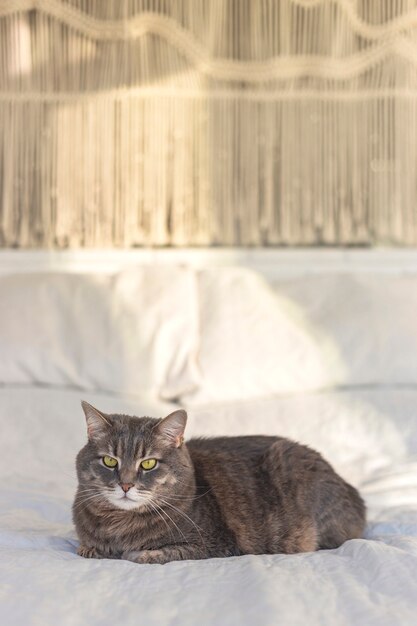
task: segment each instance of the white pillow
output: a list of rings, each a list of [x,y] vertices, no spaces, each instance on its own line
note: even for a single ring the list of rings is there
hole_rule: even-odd
[[[76,386],[82,389],[154,394],[166,398],[172,398],[194,387],[193,366],[189,357],[195,349],[197,328],[195,274],[184,267],[142,267],[110,276],[95,275],[35,274],[5,276],[0,278],[0,383],[37,384]]]
[[[233,267],[203,270],[199,274],[200,330],[200,343],[198,353],[198,364],[200,371],[199,389],[181,397],[189,404],[198,404],[206,402],[252,398],[270,394],[296,392],[319,388],[326,385],[329,377],[325,367],[325,343],[311,328],[299,309],[289,299],[276,294],[260,275],[246,269]]]
[[[417,275],[348,274],[340,275],[313,276],[275,283],[278,295],[291,299],[297,305],[308,320],[333,346],[333,350],[326,353],[327,370],[330,374],[328,384],[333,386],[382,385],[415,385],[417,381]]]

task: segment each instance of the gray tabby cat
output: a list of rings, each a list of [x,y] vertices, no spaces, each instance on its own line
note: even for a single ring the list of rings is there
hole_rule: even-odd
[[[252,436],[193,439],[185,444],[183,439],[187,416],[184,410],[177,410],[164,419],[142,418],[103,413],[83,401],[89,441],[77,456],[78,489],[73,507],[73,517],[81,544],[77,553],[85,557],[125,559],[139,563],[164,563],[175,560],[271,553],[292,553],[337,547],[348,539],[361,537],[365,522],[365,506],[357,491],[336,474],[330,465],[314,450],[280,437]]]

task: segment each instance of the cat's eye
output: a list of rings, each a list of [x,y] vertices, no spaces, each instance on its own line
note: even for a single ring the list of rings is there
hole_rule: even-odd
[[[145,470],[150,470],[156,467],[157,463],[157,460],[152,458],[151,459],[147,459],[142,461],[140,464],[141,468]]]
[[[118,464],[118,460],[110,456],[104,456],[102,459],[104,465],[109,468],[115,468]]]

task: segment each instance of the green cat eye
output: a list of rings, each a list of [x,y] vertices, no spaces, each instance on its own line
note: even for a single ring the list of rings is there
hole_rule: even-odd
[[[152,459],[148,459],[144,460],[140,463],[140,465],[144,470],[149,470],[153,469],[156,465],[158,460],[150,458]]]
[[[116,467],[118,463],[117,459],[114,458],[109,456],[104,456],[102,460],[103,460],[104,465],[109,468],[114,468]]]

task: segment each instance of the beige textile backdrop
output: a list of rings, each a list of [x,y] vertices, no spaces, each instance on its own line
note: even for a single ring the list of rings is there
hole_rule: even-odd
[[[97,247],[239,245],[310,245],[417,244],[417,0],[0,0],[0,245],[4,247]]]

